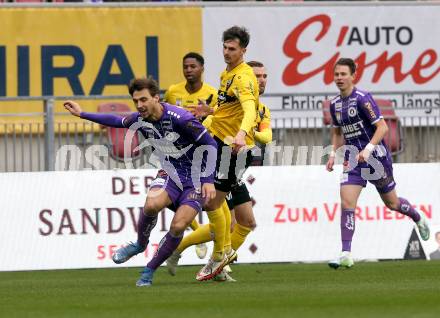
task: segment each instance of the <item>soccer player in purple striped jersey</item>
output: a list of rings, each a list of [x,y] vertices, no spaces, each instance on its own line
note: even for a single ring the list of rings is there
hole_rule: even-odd
[[[154,149],[153,153],[157,155],[165,172],[155,179],[148,192],[143,212],[146,216],[140,215],[138,226],[138,241],[118,250],[113,256],[113,260],[117,263],[123,263],[131,257],[145,250],[151,231],[157,223],[157,215],[164,207],[174,206],[175,212],[169,231],[163,238],[156,253],[144,269],[140,278],[137,282],[136,286],[150,286],[156,269],[169,257],[179,244],[185,230],[198,213],[202,211],[202,206],[215,198],[214,178],[215,164],[217,153],[217,144],[204,127],[191,113],[179,107],[159,102],[159,85],[151,78],[132,79],[128,90],[138,111],[125,116],[111,114],[99,114],[83,112],[79,104],[73,101],[66,101],[63,106],[73,115],[107,126],[121,128],[128,128],[142,133],[147,141]]]
[[[345,163],[340,185],[341,207],[341,230],[342,252],[338,259],[329,262],[329,266],[333,268],[345,267],[349,268],[354,264],[351,254],[351,243],[355,228],[355,218],[354,213],[360,193],[368,181],[374,185],[379,193],[385,205],[390,209],[408,216],[415,222],[419,230],[420,235],[423,240],[428,240],[430,231],[425,217],[415,210],[407,200],[397,196],[395,188],[396,184],[394,180],[391,154],[383,139],[388,132],[388,128],[375,101],[369,93],[358,89],[353,85],[356,74],[356,66],[353,60],[348,58],[340,58],[334,68],[334,81],[341,93],[331,101],[330,110],[333,123],[332,134],[332,151],[326,166],[328,171],[333,171],[336,150],[345,145]]]

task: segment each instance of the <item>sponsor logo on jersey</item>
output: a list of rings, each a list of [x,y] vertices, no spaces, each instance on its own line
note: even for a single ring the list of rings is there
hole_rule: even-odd
[[[364,126],[362,120],[357,122],[356,123],[344,125],[342,126],[342,130],[346,139],[352,138],[358,136],[359,136],[363,133],[360,130],[365,127]]]
[[[336,102],[335,105],[335,110],[341,110],[342,108],[342,102]]]
[[[372,119],[376,119],[377,117],[374,111],[373,110],[372,106],[370,102],[366,102],[364,105],[364,106],[367,110],[371,118]]]

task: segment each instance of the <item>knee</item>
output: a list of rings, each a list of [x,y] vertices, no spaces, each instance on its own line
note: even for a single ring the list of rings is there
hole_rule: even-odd
[[[149,200],[151,201],[147,201],[144,207],[144,214],[148,216],[153,216],[159,213],[161,209],[161,208],[158,203],[153,200]]]
[[[170,231],[173,235],[178,236],[184,233],[184,232],[189,225],[185,221],[181,220],[177,221],[173,221],[171,225],[170,226]]]
[[[252,217],[242,220],[236,222],[240,224],[240,225],[251,229],[252,230],[254,230],[255,229],[257,225],[255,220],[256,219]]]
[[[250,221],[248,224],[248,227],[253,231],[256,227],[257,225],[255,219],[251,220]]]

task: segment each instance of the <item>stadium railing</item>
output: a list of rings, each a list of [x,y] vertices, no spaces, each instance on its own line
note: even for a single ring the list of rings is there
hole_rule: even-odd
[[[127,168],[126,164],[120,157],[122,134],[110,135],[98,125],[87,121],[78,120],[60,109],[61,102],[67,99],[79,100],[83,103],[92,103],[95,112],[99,104],[110,101],[128,101],[130,96],[77,96],[61,97],[42,97],[18,97],[0,98],[0,172],[66,170]],[[330,97],[317,94],[268,94],[264,96],[266,105],[271,108],[273,132],[274,155],[265,164],[276,165],[291,165],[320,164],[324,163],[323,149],[330,144],[330,127],[324,124],[322,106],[324,100]],[[405,142],[404,150],[395,154],[395,162],[440,162],[440,107],[434,106],[429,108],[404,109],[400,107],[394,107],[401,124],[401,133]],[[3,113],[2,102],[15,103],[42,103],[41,112],[25,113]],[[142,167],[153,168],[155,164],[151,157],[151,147],[145,147],[130,163],[136,168]],[[142,145],[143,139],[141,135],[136,135],[137,140],[132,145]],[[114,142],[118,143],[119,158],[115,158],[115,153]],[[302,100],[308,101],[306,103],[295,103]],[[294,101],[287,105],[284,100]],[[437,96],[440,100],[440,93],[436,92]],[[55,112],[55,102],[58,106]]]

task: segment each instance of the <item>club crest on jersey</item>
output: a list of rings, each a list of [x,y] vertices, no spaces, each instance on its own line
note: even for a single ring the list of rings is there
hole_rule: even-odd
[[[355,117],[357,115],[357,111],[355,107],[349,107],[348,110],[348,115],[351,117]]]
[[[178,107],[182,106],[182,100],[183,99],[180,98],[176,99],[176,106],[180,106]]]
[[[222,91],[219,90],[218,93],[218,100],[222,102],[226,102],[226,92]]]

